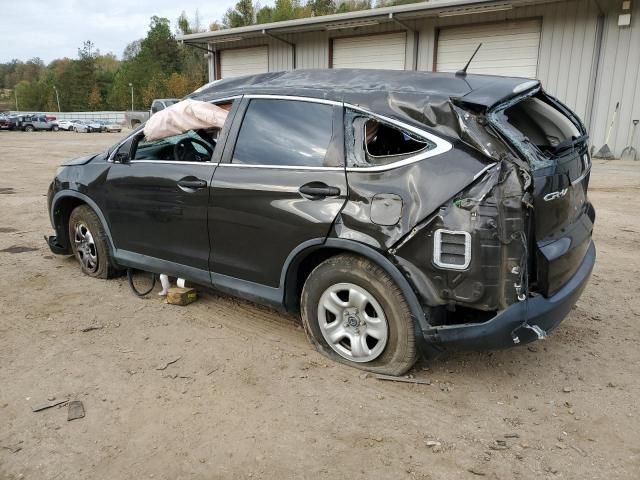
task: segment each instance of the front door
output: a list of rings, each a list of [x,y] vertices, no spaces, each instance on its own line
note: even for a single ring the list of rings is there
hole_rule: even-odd
[[[176,264],[165,273],[177,274],[187,272],[187,276],[208,279],[209,242],[207,228],[207,208],[209,197],[209,184],[216,166],[212,159],[216,141],[204,132],[189,132],[151,142],[146,142],[142,132],[132,138],[129,158],[119,162],[116,153],[116,161],[108,171],[103,197],[117,257],[126,261],[140,261],[160,265],[156,260],[163,260],[165,267]]]
[[[266,95],[259,98],[245,98],[232,127],[221,162],[214,174],[209,212],[209,229],[212,246],[210,264],[214,283],[228,283],[228,277],[276,288],[280,286],[281,272],[287,258],[294,249],[305,242],[323,239],[327,236],[336,217],[346,200],[347,188],[343,154],[342,106],[305,99],[270,98]]]

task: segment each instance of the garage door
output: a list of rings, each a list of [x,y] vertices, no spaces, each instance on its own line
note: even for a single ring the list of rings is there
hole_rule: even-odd
[[[406,33],[400,33],[342,38],[333,39],[332,68],[370,68],[400,70],[405,69]]]
[[[535,78],[537,73],[538,54],[541,34],[541,20],[515,21],[441,28],[438,37],[436,63],[436,71],[453,72],[462,69],[479,43],[483,44],[467,71],[471,73],[477,73]]]
[[[263,73],[268,72],[268,46],[259,46],[261,47],[244,48],[238,49],[222,50],[220,53],[221,78],[226,78]]]

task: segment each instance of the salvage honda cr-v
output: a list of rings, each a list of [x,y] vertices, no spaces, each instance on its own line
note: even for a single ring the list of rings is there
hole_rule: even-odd
[[[500,348],[543,338],[566,317],[587,283],[596,258],[591,236],[596,214],[586,195],[591,165],[585,127],[572,111],[543,91],[538,81],[493,76],[362,70],[318,70],[272,73],[209,83],[189,98],[219,106],[229,113],[220,128],[199,128],[151,141],[140,128],[108,151],[69,162],[60,168],[48,192],[49,212],[56,235],[48,238],[52,252],[76,256],[84,273],[104,279],[127,267],[177,276],[255,301],[300,313],[308,337],[320,351],[337,360],[375,372],[400,375],[412,366],[421,347],[427,350]]]

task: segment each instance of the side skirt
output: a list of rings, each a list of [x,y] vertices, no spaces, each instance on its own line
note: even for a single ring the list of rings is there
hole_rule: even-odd
[[[284,310],[283,302],[284,292],[282,288],[271,287],[240,279],[164,260],[149,256],[120,249],[116,249],[114,259],[119,266],[139,269],[158,274],[164,273],[173,276],[180,277],[201,285],[214,288],[222,292],[254,302],[271,306],[280,310]]]

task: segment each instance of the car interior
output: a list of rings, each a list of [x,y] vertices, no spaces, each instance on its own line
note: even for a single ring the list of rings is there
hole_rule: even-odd
[[[184,133],[152,141],[147,141],[142,130],[135,136],[131,144],[130,160],[158,160],[182,162],[205,162],[210,161],[213,155],[221,129],[217,128],[190,130]],[[228,111],[232,108],[232,103],[217,104],[217,106]]]

